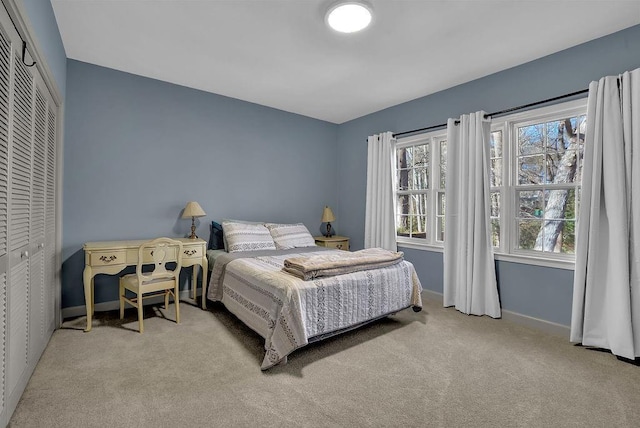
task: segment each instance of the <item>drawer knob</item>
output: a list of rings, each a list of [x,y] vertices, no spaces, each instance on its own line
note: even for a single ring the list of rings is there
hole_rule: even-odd
[[[196,254],[197,250],[193,249],[188,249],[190,250],[185,250],[183,251],[185,255],[190,256]]]
[[[113,255],[109,256],[108,257],[103,255],[98,259],[105,263],[109,263],[117,259],[117,256]]]

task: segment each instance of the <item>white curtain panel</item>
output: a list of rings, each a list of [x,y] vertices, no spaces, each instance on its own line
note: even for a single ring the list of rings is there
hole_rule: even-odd
[[[393,166],[394,159],[393,146],[394,140],[391,131],[376,135],[368,136],[368,143],[367,186],[366,197],[365,228],[364,248],[378,247],[397,252],[395,218],[394,185]]]
[[[464,314],[487,315],[498,319],[501,315],[490,230],[490,186],[489,182],[490,156],[490,122],[484,119],[484,111],[460,116],[460,122],[457,126],[454,119],[449,119],[447,126],[447,167],[445,215],[444,274],[444,307],[453,306]]]
[[[615,355],[631,359],[640,356],[640,69],[617,76],[608,76],[590,84],[588,101],[581,203],[579,214],[571,330],[570,340],[584,345],[608,349]]]

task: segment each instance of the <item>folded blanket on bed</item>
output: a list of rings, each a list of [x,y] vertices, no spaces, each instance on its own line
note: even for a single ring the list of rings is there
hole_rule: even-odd
[[[284,271],[296,276],[304,280],[310,280],[315,278],[339,275],[358,271],[381,268],[397,264],[403,260],[403,253],[390,251],[380,248],[371,248],[352,252],[340,251],[339,253],[323,254],[305,257],[293,257],[284,260]]]

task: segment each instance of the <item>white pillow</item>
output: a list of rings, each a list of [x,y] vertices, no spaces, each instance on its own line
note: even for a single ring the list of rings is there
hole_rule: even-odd
[[[274,241],[268,229],[262,224],[253,224],[233,222],[223,221],[222,225],[223,229],[224,237],[226,241],[226,249],[229,253],[245,251],[266,250],[275,250],[276,248]]]
[[[265,225],[268,229],[275,243],[277,249],[287,249],[305,247],[310,247],[317,246],[314,239],[304,224],[300,223],[294,224],[280,224],[266,223]]]
[[[221,225],[225,223],[226,222],[236,223],[249,224],[260,224],[264,225],[264,222],[247,221],[243,220],[231,219],[227,218],[223,218],[222,221]],[[228,251],[228,246],[226,238],[226,236],[223,230],[223,240],[225,251],[229,252]]]

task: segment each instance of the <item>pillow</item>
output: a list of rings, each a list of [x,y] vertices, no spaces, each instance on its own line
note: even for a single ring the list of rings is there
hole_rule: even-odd
[[[209,240],[208,249],[223,249],[225,248],[223,232],[223,228],[222,225],[212,220],[211,227],[211,231]]]
[[[275,243],[276,249],[287,249],[305,247],[312,247],[316,246],[315,240],[311,235],[305,225],[301,223],[293,224],[280,224],[266,223],[265,225],[268,229]]]
[[[236,223],[245,224],[259,224],[264,225],[264,222],[244,221],[245,220],[230,219],[226,218],[222,220],[222,225],[226,222]],[[227,252],[228,250],[228,246],[226,236],[223,232],[223,247]]]
[[[266,250],[276,250],[275,244],[268,229],[262,224],[254,224],[242,223],[223,221],[222,225],[225,239],[227,244],[226,248],[229,253],[245,251]]]

